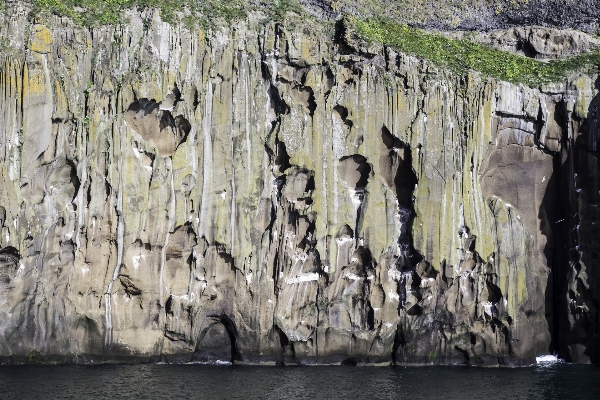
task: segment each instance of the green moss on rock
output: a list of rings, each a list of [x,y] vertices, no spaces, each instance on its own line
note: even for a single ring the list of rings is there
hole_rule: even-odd
[[[505,52],[491,48],[485,45],[466,40],[456,40],[387,20],[371,18],[367,19],[346,18],[347,23],[351,24],[360,38],[368,42],[377,42],[434,63],[448,68],[458,74],[465,74],[471,71],[478,71],[487,76],[517,84],[521,83],[532,86],[564,80],[569,73],[579,70],[583,70],[600,64],[600,52],[592,52],[564,59],[548,61],[540,61],[516,54]]]

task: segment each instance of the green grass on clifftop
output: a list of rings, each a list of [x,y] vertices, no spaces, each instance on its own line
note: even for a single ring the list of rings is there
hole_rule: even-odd
[[[190,26],[197,24],[204,25],[214,25],[219,20],[229,23],[234,20],[244,19],[248,12],[257,7],[244,0],[100,0],[31,0],[34,13],[49,12],[70,18],[80,25],[93,26],[123,23],[123,11],[135,7],[139,9],[148,8],[160,9],[162,19],[169,22],[181,18]],[[297,0],[268,0],[260,2],[260,8],[268,14],[271,19],[280,20],[284,19],[286,12],[291,11],[299,14],[302,10]]]
[[[239,0],[104,0],[100,1],[92,0],[32,0],[34,12],[47,11],[63,16],[69,17],[79,24],[87,26],[113,24],[122,22],[123,10],[136,7],[140,9],[145,8],[156,8],[161,10],[161,14],[164,20],[172,20],[178,11],[192,18],[202,15],[210,16],[211,19],[223,18],[227,21],[238,18],[243,18],[246,14],[244,2]]]
[[[347,28],[351,29],[367,42],[377,42],[423,59],[462,75],[477,70],[486,76],[514,83],[521,83],[531,86],[564,81],[569,73],[600,65],[600,52],[585,53],[574,57],[544,62],[523,56],[494,49],[472,41],[450,39],[439,34],[431,33],[384,18],[370,18],[346,17]],[[198,26],[205,28],[245,18],[249,12],[260,10],[268,19],[283,21],[290,12],[302,18],[307,17],[297,0],[136,0],[29,0],[33,6],[33,14],[51,13],[72,18],[76,23],[86,26],[126,23],[123,11],[132,8],[154,8],[160,10],[162,19],[168,22],[183,20],[189,27]],[[357,4],[364,6],[371,5],[373,13],[383,12],[383,0],[359,0]],[[402,3],[417,10],[424,0],[411,0]],[[333,8],[341,7],[350,0],[331,1]],[[516,0],[518,5],[526,4],[527,0]],[[485,0],[489,6],[497,0]],[[470,0],[463,4],[471,4],[475,0]],[[394,11],[390,11],[389,16],[394,16]]]
[[[445,67],[458,74],[464,74],[471,70],[478,71],[487,76],[514,83],[522,83],[530,86],[563,81],[570,72],[584,69],[600,65],[600,52],[591,52],[568,58],[546,62],[536,60],[523,56],[494,49],[487,46],[466,40],[453,40],[434,33],[430,33],[401,24],[379,19],[351,19],[359,37],[369,42],[377,42]]]

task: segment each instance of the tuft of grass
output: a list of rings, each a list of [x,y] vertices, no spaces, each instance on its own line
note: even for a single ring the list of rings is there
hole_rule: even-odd
[[[453,40],[434,33],[429,33],[422,30],[388,20],[372,18],[362,19],[349,18],[347,23],[353,24],[354,30],[360,38],[368,42],[377,42],[445,67],[457,74],[465,74],[472,70],[480,72],[487,76],[517,84],[521,83],[529,86],[533,86],[562,81],[572,72],[587,69],[600,65],[600,52],[596,51],[558,60],[545,62],[494,49],[485,45],[466,40]]]
[[[277,0],[275,4],[270,8],[269,17],[270,19],[278,21],[282,21],[285,19],[287,12],[293,12],[299,15],[302,15],[304,11],[300,5],[297,0]]]

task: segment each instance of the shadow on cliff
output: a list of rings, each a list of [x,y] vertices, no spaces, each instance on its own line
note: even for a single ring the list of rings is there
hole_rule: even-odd
[[[421,283],[423,278],[435,278],[436,274],[424,257],[414,246],[413,225],[416,212],[414,206],[414,191],[419,179],[413,167],[413,156],[411,147],[391,133],[384,124],[381,130],[380,154],[379,163],[380,176],[387,187],[393,190],[396,198],[399,229],[397,242],[398,250],[395,262],[395,268],[401,275],[397,282],[397,291],[399,298],[398,310],[399,318],[392,350],[392,363],[398,363],[423,361],[416,353],[415,345],[422,348],[431,334],[429,330],[424,331],[419,329],[420,320],[413,318],[423,314],[424,311],[420,302],[426,296],[422,292]]]
[[[384,124],[381,130],[381,141],[379,165],[381,177],[386,186],[394,190],[398,206],[398,215],[399,221],[402,225],[398,240],[398,244],[402,257],[400,262],[404,262],[407,256],[409,261],[406,265],[402,265],[401,271],[405,269],[414,269],[419,262],[423,260],[423,256],[414,248],[413,237],[413,224],[415,215],[414,204],[414,189],[419,180],[412,166],[412,150],[410,146],[392,134]]]
[[[564,269],[564,265],[567,264],[562,237],[565,225],[565,218],[568,213],[563,206],[564,202],[565,186],[562,180],[566,177],[562,167],[569,165],[564,158],[568,135],[566,109],[564,109],[564,103],[559,103],[557,107],[562,105],[562,109],[557,109],[555,113],[555,121],[562,129],[561,143],[562,153],[554,154],[552,159],[553,165],[552,174],[549,180],[540,206],[538,215],[541,231],[547,240],[543,252],[548,267],[550,271],[545,292],[545,315],[551,335],[551,342],[548,350],[550,354],[559,353],[559,335],[558,331],[560,318],[557,312],[559,308],[557,293],[561,279],[557,278],[557,274]]]
[[[592,295],[600,290],[600,275],[594,273],[599,267],[598,254],[600,254],[600,213],[598,206],[600,202],[598,189],[600,172],[597,149],[600,133],[598,115],[600,107],[600,93],[590,102],[587,117],[582,119],[573,114],[570,122],[565,102],[558,103],[555,118],[562,131],[561,152],[553,157],[553,173],[544,195],[538,216],[542,222],[541,231],[548,239],[543,253],[551,270],[545,294],[546,316],[551,332],[552,341],[549,350],[567,361],[578,362],[586,361],[580,355],[586,355],[593,364],[600,363],[600,334],[598,313],[600,309],[597,298]],[[573,138],[569,137],[569,121],[573,127]],[[595,83],[596,90],[600,90],[600,76]]]

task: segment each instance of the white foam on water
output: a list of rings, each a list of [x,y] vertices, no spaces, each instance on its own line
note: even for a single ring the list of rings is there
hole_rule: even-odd
[[[550,363],[555,363],[559,361],[557,356],[555,355],[544,355],[542,356],[536,357],[536,360],[537,364]]]

